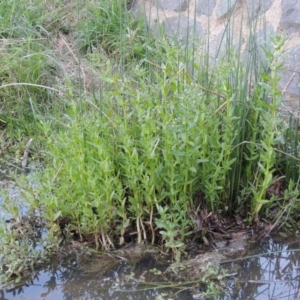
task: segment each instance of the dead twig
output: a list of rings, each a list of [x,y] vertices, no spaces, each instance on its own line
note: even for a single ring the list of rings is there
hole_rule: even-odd
[[[32,143],[33,139],[31,138],[27,143],[25,147],[25,148],[22,161],[22,166],[23,172],[26,168],[28,163],[28,158],[30,147]]]

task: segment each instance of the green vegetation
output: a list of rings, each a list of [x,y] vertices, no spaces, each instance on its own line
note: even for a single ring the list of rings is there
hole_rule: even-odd
[[[98,247],[109,249],[128,241],[157,243],[161,241],[179,258],[188,237],[202,238],[207,231],[195,223],[204,209],[213,215],[232,216],[239,212],[245,220],[253,224],[261,218],[286,222],[286,216],[292,216],[286,225],[293,226],[297,220],[299,188],[298,125],[278,117],[277,111],[281,103],[281,93],[278,89],[279,72],[284,41],[278,36],[272,38],[272,50],[265,45],[263,49],[263,61],[257,59],[258,47],[253,41],[254,33],[249,33],[249,51],[242,58],[241,50],[228,43],[226,55],[216,64],[211,56],[202,54],[209,47],[200,41],[191,40],[184,47],[171,37],[153,35],[143,19],[134,18],[126,9],[131,4],[124,0],[64,1],[47,1],[47,10],[40,1],[1,1],[0,8],[1,85],[0,90],[0,127],[2,131],[1,151],[7,150],[8,140],[13,141],[14,163],[19,164],[21,150],[30,138],[34,138],[32,157],[41,159],[44,167],[35,188],[25,188],[23,195],[29,204],[30,212],[40,215],[49,228],[49,239],[56,243],[62,228],[66,234],[74,233],[82,240],[92,238]],[[23,274],[9,262],[7,246],[0,255],[3,271],[9,270],[8,276]],[[9,237],[15,238],[10,230],[1,230],[0,238],[4,245],[8,245]],[[283,194],[269,192],[276,183],[286,187]],[[21,218],[17,210],[10,213],[17,218]]]

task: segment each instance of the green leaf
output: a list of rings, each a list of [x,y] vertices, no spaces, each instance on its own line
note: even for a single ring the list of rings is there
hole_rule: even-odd
[[[105,81],[103,82],[113,83],[117,83],[118,79],[119,78],[113,78],[102,76],[101,75],[101,80]]]
[[[197,163],[204,163],[209,162],[209,159],[197,159]]]
[[[259,199],[256,199],[257,203],[261,204],[260,205],[267,204],[271,201],[269,200],[263,199],[257,200]]]
[[[172,91],[175,92],[177,91],[177,85],[173,80],[171,83],[170,81],[170,86]]]
[[[53,221],[56,221],[62,214],[61,210],[60,210],[56,212],[53,217]]]
[[[268,75],[270,74],[262,73],[260,74],[262,78],[266,81],[270,82],[271,81],[271,77]],[[270,88],[270,86],[264,83],[266,85]]]
[[[190,167],[189,170],[194,173],[198,172],[197,171],[195,167]]]

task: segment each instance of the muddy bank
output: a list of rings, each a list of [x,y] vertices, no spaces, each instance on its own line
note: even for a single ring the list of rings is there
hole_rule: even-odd
[[[18,299],[22,297],[34,300],[43,297],[47,299],[150,299],[205,299],[203,286],[181,286],[177,283],[166,280],[162,280],[164,272],[170,263],[169,258],[161,254],[156,257],[148,254],[132,261],[129,259],[115,258],[117,263],[96,272],[88,272],[92,265],[99,266],[99,256],[91,253],[82,260],[80,252],[73,249],[67,256],[62,254],[50,264],[41,269],[34,272],[32,276],[19,284],[0,288],[2,299]],[[260,241],[248,240],[247,244],[241,257],[223,264],[223,268],[235,275],[227,278],[225,289],[227,294],[216,298],[221,300],[266,299],[299,299],[299,277],[300,254],[300,237],[284,238],[276,236]]]

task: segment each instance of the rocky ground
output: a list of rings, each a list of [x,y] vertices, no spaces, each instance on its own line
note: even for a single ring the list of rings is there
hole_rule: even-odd
[[[276,34],[285,35],[287,40],[285,47],[285,52],[283,56],[284,64],[282,76],[280,83],[283,94],[284,104],[285,108],[294,112],[300,108],[300,87],[299,89],[300,78],[300,2],[296,0],[187,0],[136,0],[133,7],[133,11],[137,14],[145,14],[149,25],[155,30],[157,23],[162,24],[169,35],[176,35],[184,42],[193,33],[199,37],[205,39],[209,38],[210,48],[210,55],[216,59],[222,54],[222,51],[217,52],[221,43],[221,51],[222,49],[222,38],[228,22],[228,17],[232,15],[231,24],[231,31],[233,35],[233,40],[237,43],[240,38],[240,30],[242,26],[242,38],[244,51],[247,51],[247,35],[250,27],[255,28],[258,45],[268,45],[270,41],[270,37]]]

